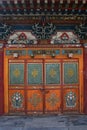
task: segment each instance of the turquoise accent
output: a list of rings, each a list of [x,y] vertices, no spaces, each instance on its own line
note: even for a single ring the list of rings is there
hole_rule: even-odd
[[[78,50],[62,50],[62,54],[64,54],[62,55],[70,53],[77,54],[81,55],[82,54],[82,50],[80,49],[76,49]]]
[[[32,50],[28,50],[28,55],[32,55],[33,53],[33,51]]]
[[[34,85],[42,84],[42,64],[38,64],[40,63],[36,64],[32,63],[33,64],[28,64],[27,66],[28,80],[28,84],[36,84]]]
[[[23,56],[26,55],[26,50],[22,50],[22,54]]]
[[[20,63],[10,63],[9,66],[9,83],[10,85],[14,85],[18,84],[19,85],[24,84],[24,64]]]
[[[6,55],[11,55],[11,52],[8,50],[6,50]]]
[[[55,50],[55,54],[58,54],[56,55],[60,54],[60,50]]]
[[[64,78],[64,84],[77,84],[79,82],[78,77],[78,63],[74,62],[76,63],[70,63],[66,62],[65,64],[64,62],[64,76],[63,74]]]
[[[6,50],[6,55],[9,55],[7,56],[12,55],[14,54],[12,53],[18,53],[18,55],[22,55],[25,56],[26,54],[26,50]]]
[[[53,64],[46,64],[46,84],[60,84],[60,64],[56,63],[51,63]]]
[[[82,50],[78,50],[78,54],[82,54]]]

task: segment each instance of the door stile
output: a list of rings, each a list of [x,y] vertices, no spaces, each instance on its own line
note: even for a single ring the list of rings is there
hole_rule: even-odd
[[[79,79],[78,79],[79,83],[78,83],[78,112],[80,113],[80,104],[82,104],[80,103],[80,98],[81,96],[80,96],[80,93],[81,93],[81,88],[80,88],[80,79],[79,76],[78,77]],[[79,59],[77,59],[78,60],[78,75],[80,74],[80,62],[79,62]],[[82,95],[82,94],[81,95]]]
[[[25,60],[25,62],[24,66],[25,64],[24,69],[24,91],[25,103],[25,114],[27,114],[27,60]]]
[[[45,106],[46,108],[45,99],[46,99],[45,96],[45,60],[43,58],[43,85],[42,83],[43,87],[42,93],[43,95],[43,114],[45,114]]]
[[[63,60],[60,61],[61,71],[61,89],[60,87],[61,91],[61,110],[60,110],[62,114],[63,112],[63,68],[62,70],[63,66]]]

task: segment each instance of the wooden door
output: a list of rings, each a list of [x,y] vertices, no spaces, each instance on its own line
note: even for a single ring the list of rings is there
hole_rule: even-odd
[[[79,74],[79,64],[78,60],[66,60],[62,62],[62,68],[63,76],[62,74],[63,81],[62,83],[63,89],[62,93],[63,97],[63,112],[71,112],[71,111],[75,112],[79,112],[79,104],[80,100],[78,99],[80,99],[79,94],[80,89],[79,86],[80,88],[79,79],[80,75]]]
[[[8,83],[9,85],[8,89],[9,99],[9,112],[12,113],[16,113],[14,114],[21,112],[19,113],[23,113],[25,110],[25,77],[24,79],[25,75],[25,67],[24,60],[9,60],[9,79]]]
[[[60,60],[45,60],[44,63],[44,80],[45,96],[45,113],[51,112],[52,113],[57,113],[61,112],[61,64]]]
[[[78,112],[79,110],[79,64],[78,60],[71,60],[53,59],[49,60],[41,59],[43,60],[36,59],[32,59],[34,60],[9,60],[9,106],[9,112],[13,112],[17,113],[20,112],[28,114],[35,114],[52,113],[71,112],[71,111]]]
[[[28,60],[26,64],[26,78],[27,76],[26,81],[26,99],[27,113],[33,114],[34,113],[43,113],[43,101],[44,103],[43,99],[43,95],[41,90],[43,89],[43,60]]]
[[[60,105],[61,107],[61,97],[60,80],[60,62],[55,60],[55,64],[54,61],[50,60],[51,61],[47,60],[29,60],[27,63],[27,92],[26,90],[27,96],[27,112],[30,113],[46,113],[50,112],[54,113],[53,112],[57,113],[61,110]]]

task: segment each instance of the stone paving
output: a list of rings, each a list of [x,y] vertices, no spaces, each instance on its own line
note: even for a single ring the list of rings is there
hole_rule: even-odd
[[[82,130],[87,130],[87,115],[58,115],[54,116],[0,116],[0,130],[79,130],[77,129]]]

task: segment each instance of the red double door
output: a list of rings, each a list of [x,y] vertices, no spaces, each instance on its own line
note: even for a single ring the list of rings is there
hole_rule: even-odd
[[[79,97],[80,99],[79,94],[80,89],[79,88],[80,84],[79,81],[79,64],[77,58],[76,60],[68,59],[70,60],[64,59],[53,59],[49,60],[45,59],[39,60],[40,59],[35,59],[33,60],[9,60],[9,78],[8,85],[9,83],[8,90],[9,98],[8,105],[9,113],[19,113],[32,114],[37,113],[35,114],[53,113],[72,112],[79,112],[79,106],[80,104]]]

